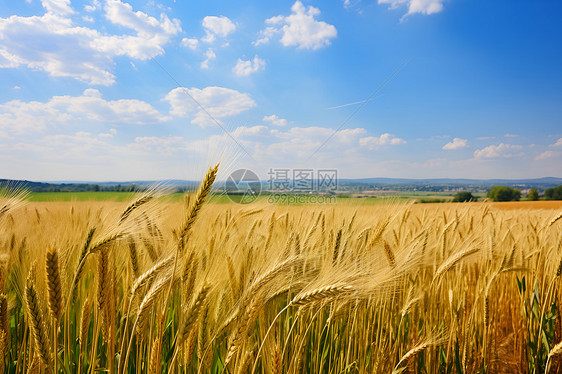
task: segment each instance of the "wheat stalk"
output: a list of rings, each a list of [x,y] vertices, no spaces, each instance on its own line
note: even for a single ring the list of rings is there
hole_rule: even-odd
[[[9,343],[10,335],[10,316],[8,306],[8,299],[6,294],[1,292],[0,297],[0,325],[1,331],[2,331],[6,334],[6,338]]]
[[[139,307],[139,318],[141,318],[154,303],[156,299],[168,283],[172,278],[172,274],[169,274],[162,277],[155,282],[149,290],[143,299]]]
[[[335,284],[321,287],[302,293],[298,295],[291,301],[291,305],[296,306],[302,306],[332,299],[346,293],[350,293],[353,289],[351,286],[343,284]]]
[[[172,265],[175,256],[170,255],[154,265],[139,277],[135,281],[132,286],[130,291],[130,295],[131,301],[139,289],[145,285],[151,280],[163,271]]]
[[[94,244],[90,249],[90,253],[95,253],[101,249],[104,248],[124,235],[122,232],[116,232],[118,233],[113,233],[108,235]]]
[[[560,212],[557,216],[552,219],[548,224],[547,227],[550,227],[554,225],[558,220],[562,219],[562,212]]]
[[[232,333],[226,356],[224,362],[224,367],[226,368],[238,352],[242,345],[243,338],[245,337],[248,329],[249,324],[251,323],[257,314],[263,303],[263,301],[260,295],[256,295],[251,301],[247,308],[245,313],[241,315],[239,321],[238,321],[236,330]]]
[[[86,343],[87,341],[90,322],[91,311],[90,300],[89,298],[86,298],[82,308],[82,312],[80,322],[79,339],[82,349],[86,347]]]
[[[218,171],[219,163],[209,169],[204,178],[196,193],[194,200],[191,205],[186,216],[183,224],[179,231],[179,236],[178,240],[183,243],[184,240],[196,219],[199,212],[202,207],[205,200],[211,189],[216,177]]]
[[[83,273],[84,268],[86,259],[89,253],[89,247],[96,229],[94,227],[89,230],[86,239],[79,257],[78,263],[72,283],[69,297],[68,300],[76,298],[76,287],[80,280]]]
[[[562,341],[557,344],[550,350],[548,354],[547,361],[545,369],[545,374],[549,374],[548,373],[550,369],[551,362],[551,358],[562,353]]]
[[[133,275],[135,279],[139,277],[140,273],[139,266],[139,262],[138,255],[136,247],[136,243],[133,237],[129,236],[128,242],[129,256],[133,273]]]
[[[107,248],[104,245],[98,252],[98,285],[97,283],[98,291],[98,308],[100,312],[102,324],[102,331],[107,340],[109,338],[108,333],[109,333],[108,328],[110,324],[108,311],[109,303],[109,280],[109,261]]]
[[[341,242],[342,234],[342,229],[339,229],[336,235],[334,247],[333,249],[332,262],[334,265],[337,261],[339,256],[339,251]]]
[[[46,264],[47,286],[49,297],[49,305],[51,314],[55,321],[55,326],[60,319],[63,311],[62,289],[62,285],[59,268],[59,260],[58,251],[54,246],[48,249],[46,256]]]
[[[34,339],[35,347],[37,354],[44,366],[47,373],[52,373],[50,364],[51,360],[50,355],[50,351],[46,334],[46,328],[44,324],[40,306],[34,283],[32,279],[32,272],[30,272],[27,281],[25,292],[26,303],[30,322],[30,328]]]
[[[27,371],[27,374],[40,374],[41,372],[41,364],[40,359],[37,354],[34,354],[32,359],[29,364]]]
[[[402,364],[406,362],[411,358],[417,356],[421,352],[431,346],[440,344],[447,339],[444,336],[443,338],[444,332],[441,332],[437,335],[429,338],[415,346],[407,352],[406,352],[395,366],[393,372],[394,373],[399,373],[401,370],[398,369]]]
[[[0,330],[0,374],[4,374],[5,365],[5,361],[9,348],[9,341],[6,333],[4,330]]]
[[[392,268],[395,268],[396,266],[396,262],[394,254],[390,246],[386,240],[384,242],[384,252],[387,260],[389,264]]]
[[[197,353],[199,358],[201,362],[201,367],[205,370],[209,369],[211,365],[212,355],[212,351],[208,349],[207,344],[208,346],[209,322],[209,309],[208,304],[201,313],[200,322],[198,330],[197,349]]]
[[[437,270],[433,278],[432,283],[456,264],[463,259],[473,254],[474,254],[481,249],[477,247],[473,247],[457,253],[449,257]]]
[[[185,312],[186,318],[180,331],[181,331],[180,337],[181,337],[180,343],[184,341],[190,329],[197,320],[203,307],[207,297],[207,295],[210,290],[210,285],[204,285],[199,292],[189,311]]]
[[[149,368],[148,372],[151,374],[157,374],[160,372],[161,362],[162,341],[159,336],[154,339],[150,356]]]
[[[272,374],[281,374],[282,372],[282,363],[283,365],[280,347],[276,344],[275,344],[273,349],[272,366]]]
[[[152,200],[155,196],[155,190],[151,189],[134,201],[124,210],[120,216],[119,223],[120,224],[122,224],[130,215],[134,210],[147,203]]]

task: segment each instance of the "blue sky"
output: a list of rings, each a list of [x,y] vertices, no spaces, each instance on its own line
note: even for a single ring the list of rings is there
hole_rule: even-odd
[[[197,179],[210,163],[222,160],[222,175],[240,167],[250,168],[264,178],[270,168],[333,168],[344,178],[379,177],[524,178],[562,175],[562,24],[558,20],[562,5],[559,1],[425,0],[263,1],[198,1],[42,0],[12,1],[0,0],[0,178],[43,180]]]

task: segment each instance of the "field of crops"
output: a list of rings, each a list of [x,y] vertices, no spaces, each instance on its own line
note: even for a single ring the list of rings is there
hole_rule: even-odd
[[[560,305],[562,294],[562,222],[559,205],[546,202],[540,206],[518,206],[523,209],[499,209],[496,204],[395,204],[355,205],[347,199],[346,204],[278,206],[262,201],[247,206],[206,202],[216,172],[211,168],[199,189],[179,202],[158,199],[158,190],[135,196],[129,201],[24,202],[15,190],[0,193],[0,336],[1,372],[88,373],[199,373],[541,373],[562,371],[562,325]]]

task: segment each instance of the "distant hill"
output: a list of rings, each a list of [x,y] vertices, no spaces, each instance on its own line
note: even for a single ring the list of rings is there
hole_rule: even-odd
[[[372,178],[350,179],[340,179],[339,182],[344,183],[355,183],[378,184],[397,184],[420,185],[467,185],[484,186],[503,185],[514,186],[521,185],[546,186],[550,187],[560,185],[562,184],[562,178],[550,177],[542,177],[544,178],[526,179],[463,179],[443,178],[421,179],[387,178]]]
[[[187,189],[192,189],[197,187],[199,182],[195,181],[177,180],[171,180],[158,182],[156,181],[137,181],[115,182],[98,182],[92,181],[85,182],[81,181],[47,182],[40,182],[24,180],[18,180],[0,179],[0,186],[5,185],[18,186],[29,190],[32,192],[69,192],[92,191],[136,191],[143,190],[152,185],[164,185],[180,191]]]
[[[548,177],[529,179],[465,179],[443,178],[421,179],[393,178],[378,178],[344,179],[338,179],[338,187],[348,191],[361,190],[372,187],[380,187],[385,189],[410,190],[440,190],[454,188],[461,188],[479,190],[486,190],[495,185],[504,185],[521,189],[534,188],[541,190],[554,187],[562,184],[562,178]],[[149,181],[144,180],[119,182],[71,181],[39,182],[35,181],[0,179],[0,186],[7,184],[21,186],[33,192],[54,192],[59,191],[63,192],[92,191],[138,191],[155,184],[164,185],[180,191],[197,188],[199,181],[183,180]],[[216,186],[223,186],[225,181],[217,181]],[[262,181],[264,189],[267,189],[268,181]]]
[[[81,184],[91,184],[89,185],[97,184],[101,186],[129,185],[147,186],[157,184],[163,184],[172,186],[189,185],[198,185],[199,181],[184,180],[172,179],[170,180],[161,181],[147,180],[123,181],[119,182],[113,181],[100,182],[96,181],[60,181],[38,182],[30,182],[33,183],[44,183],[58,185],[66,185],[70,184],[74,185]],[[2,179],[0,179],[1,184]]]

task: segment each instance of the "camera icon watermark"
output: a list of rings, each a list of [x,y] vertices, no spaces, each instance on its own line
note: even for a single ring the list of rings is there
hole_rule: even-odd
[[[242,204],[248,204],[257,200],[260,195],[266,196],[269,203],[286,205],[299,204],[324,204],[336,202],[336,191],[338,187],[338,169],[321,169],[303,168],[299,169],[285,168],[270,168],[267,174],[267,181],[262,182],[256,173],[248,169],[239,169],[230,174],[225,183],[225,194],[231,201]]]
[[[230,174],[227,179],[224,186],[226,195],[233,202],[241,204],[248,204],[254,202],[259,197],[262,190],[261,182],[256,173],[248,169],[238,169]]]

